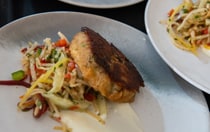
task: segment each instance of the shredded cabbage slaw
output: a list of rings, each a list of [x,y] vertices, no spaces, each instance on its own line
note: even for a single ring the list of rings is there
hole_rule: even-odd
[[[105,119],[107,111],[106,108],[106,99],[97,92],[95,91],[84,81],[80,71],[77,65],[73,60],[70,55],[69,42],[65,35],[58,31],[59,40],[55,42],[52,42],[51,38],[45,38],[42,45],[37,42],[29,42],[29,45],[21,50],[22,54],[22,60],[23,70],[29,79],[31,85],[21,97],[17,107],[21,110],[25,111],[33,109],[33,117],[38,118],[47,112],[48,112],[52,118],[61,123],[62,127],[56,126],[55,129],[58,130],[62,130],[66,132],[72,131],[72,129],[67,127],[64,123],[61,122],[60,115],[62,110],[71,110],[81,112],[85,112],[90,115],[97,119],[100,123],[105,123]]]
[[[166,23],[167,27],[167,30],[169,34],[173,40],[175,45],[179,48],[184,50],[189,51],[196,55],[198,54],[198,50],[201,46],[210,47],[210,1],[208,0],[199,0],[196,2],[191,1],[193,0],[183,0],[183,1],[180,5],[175,8],[171,9],[168,13],[168,18]]]

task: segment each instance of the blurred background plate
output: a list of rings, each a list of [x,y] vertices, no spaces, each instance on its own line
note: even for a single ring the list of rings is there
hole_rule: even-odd
[[[69,4],[85,7],[94,8],[116,8],[123,7],[135,4],[140,2],[144,0],[58,0]]]
[[[167,32],[166,27],[166,25],[160,24],[160,21],[166,20],[167,18],[167,13],[173,8],[177,7],[184,0],[158,0],[160,1],[154,0],[150,0],[147,4],[145,14],[145,23],[147,32],[150,39],[154,47],[158,53],[167,64],[179,75],[187,81],[198,88],[209,94],[210,92],[210,84],[209,86],[210,80],[210,61],[204,61],[201,59],[190,53],[183,50],[181,50],[175,46],[174,45],[172,40]]]

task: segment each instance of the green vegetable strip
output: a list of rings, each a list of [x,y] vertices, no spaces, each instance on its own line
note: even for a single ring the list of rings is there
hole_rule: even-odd
[[[19,70],[17,71],[12,73],[11,76],[12,74],[12,79],[15,80],[20,80],[24,79],[25,75],[25,72],[23,70]]]

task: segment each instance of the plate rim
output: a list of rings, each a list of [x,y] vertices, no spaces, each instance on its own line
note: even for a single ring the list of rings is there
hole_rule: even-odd
[[[133,2],[128,2],[113,4],[112,5],[108,4],[100,4],[102,5],[96,4],[91,4],[79,2],[77,2],[74,0],[57,0],[68,4],[71,4],[77,6],[90,8],[101,9],[105,9],[118,8],[130,6],[144,1],[145,0],[137,0]]]

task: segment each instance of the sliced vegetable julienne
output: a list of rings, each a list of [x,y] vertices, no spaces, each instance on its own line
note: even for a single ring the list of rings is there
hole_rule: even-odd
[[[169,18],[169,21],[172,21],[173,20],[175,15],[183,8],[185,3],[184,2],[181,4],[176,8],[175,8],[173,12]]]
[[[51,90],[50,89],[49,93],[55,93],[59,91],[60,91],[61,87],[62,88],[64,80],[66,65],[67,67],[67,61],[65,62],[63,62],[61,66],[57,67],[54,72],[53,81],[53,86]],[[61,58],[65,58],[64,54],[61,54],[60,58],[63,59]]]
[[[33,99],[29,99],[31,100],[28,100],[21,105],[21,108],[19,105],[19,109],[21,109],[23,111],[27,111],[33,108],[35,104],[35,101]]]
[[[35,67],[35,60],[34,59],[30,57],[29,60],[30,63],[28,64],[30,64],[29,67],[32,80],[33,81],[37,80],[37,77]]]
[[[40,94],[34,94],[36,95],[32,95],[34,96],[32,97],[35,102],[35,107],[33,109],[33,116],[36,118],[38,118],[47,111],[48,107],[48,104],[45,98]]]
[[[61,32],[57,32],[60,37],[57,42],[52,42],[50,38],[45,38],[42,45],[38,45],[38,42],[30,43],[29,47],[24,49],[22,52],[23,56],[22,62],[24,71],[28,74],[31,82],[31,86],[29,88],[25,93],[20,99],[18,106],[20,108],[27,108],[32,105],[29,103],[33,104],[33,115],[37,118],[44,114],[42,111],[42,106],[48,106],[43,108],[44,111],[47,109],[52,117],[59,120],[61,123],[61,111],[64,110],[83,112],[87,113],[96,119],[103,124],[105,123],[106,113],[107,112],[105,98],[101,96],[95,96],[100,93],[93,91],[94,98],[88,100],[84,97],[86,93],[90,87],[84,80],[81,73],[76,65],[71,58],[69,50],[69,42],[65,36]],[[40,102],[40,100],[36,100],[33,102],[26,102],[33,98],[36,94],[40,94],[44,98],[46,102],[44,103]],[[67,131],[67,125],[65,128]],[[55,44],[58,42],[58,45]]]
[[[102,95],[98,94],[97,97],[96,101],[95,99],[96,107],[97,105],[99,112],[99,116],[100,114],[101,118],[105,120],[107,115],[107,108],[105,96],[104,98]]]
[[[102,124],[105,124],[105,120],[100,117],[100,116],[96,114],[91,111],[87,110],[85,110],[86,113],[93,117]]]
[[[168,29],[169,27],[169,33],[171,36],[173,40],[174,38],[175,44],[178,48],[179,48],[189,51],[196,55],[197,55],[196,48],[196,46],[192,44],[192,45],[184,40],[181,36],[178,36],[178,34],[174,32],[174,28],[173,30],[172,25],[169,25]]]
[[[200,4],[199,4],[198,8],[202,8],[205,7],[206,4],[208,0],[200,0]]]
[[[67,43],[68,45],[70,43],[64,34],[60,32],[58,32],[58,36],[62,39],[64,39]]]
[[[185,3],[185,9],[189,10],[193,8],[193,4],[192,0],[186,0],[184,1]]]
[[[38,83],[45,81],[51,74],[52,73],[54,72],[54,69],[58,68],[61,64],[66,63],[68,60],[68,58],[64,58],[60,60],[55,64],[55,65],[50,68],[50,70],[49,70],[44,74],[43,74],[34,82],[32,86],[28,89],[27,90],[23,97],[20,101],[19,105],[21,106],[28,98],[32,92],[34,88],[37,88],[35,87],[39,84]]]
[[[53,64],[51,63],[41,63],[39,58],[35,58],[35,65],[38,69],[42,70],[46,70],[46,71],[50,69],[51,66],[52,68]]]
[[[42,83],[51,84],[53,83],[53,80],[51,79],[45,79],[47,80],[43,80]]]
[[[175,42],[174,45],[181,49],[183,49],[191,52],[198,57],[201,56],[199,52],[200,51],[204,52],[199,47],[203,47],[207,42],[207,45],[210,41],[209,30],[210,20],[209,22],[210,12],[210,5],[208,0],[202,0],[194,2],[195,1],[189,0],[183,0],[183,1],[180,5],[176,7],[172,13],[169,12],[170,14],[168,18],[166,23],[167,27],[170,31],[169,34],[171,37]],[[204,54],[206,54],[205,51]]]
[[[18,85],[23,86],[27,88],[31,86],[30,84],[22,80],[1,80],[0,83],[0,85]]]
[[[69,99],[65,98],[63,98],[55,94],[51,93],[43,93],[42,95],[54,104],[60,108],[65,109],[71,109],[69,108],[77,106],[78,110],[83,110],[87,108],[88,108],[89,105],[90,104],[84,101],[78,102],[74,102]]]
[[[208,10],[206,8],[202,8],[200,9],[194,10],[189,13],[184,19],[182,23],[181,23],[177,29],[179,31],[183,29],[184,28],[188,28],[192,25],[191,24],[195,23],[199,21],[203,21],[207,18],[204,17],[207,15]],[[199,19],[197,18],[196,20],[195,17],[196,16],[198,17],[199,15]],[[189,23],[191,21],[194,23]]]
[[[73,132],[72,128],[69,128],[65,123],[61,122],[61,126],[55,126],[54,129],[57,130],[61,130],[63,132]]]

